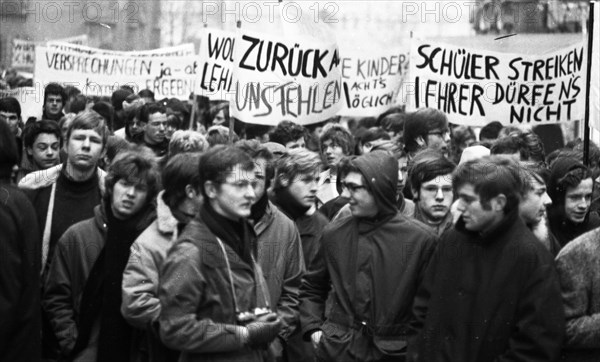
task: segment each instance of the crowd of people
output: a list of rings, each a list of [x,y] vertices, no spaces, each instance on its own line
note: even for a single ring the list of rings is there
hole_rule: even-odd
[[[153,92],[122,87],[106,98],[83,96],[76,88],[47,84],[40,117],[23,120],[18,99],[0,98],[0,269],[0,361],[474,361],[600,361],[600,149],[591,143],[588,162],[584,163],[583,145],[579,140],[545,153],[544,140],[531,129],[505,126],[495,121],[480,129],[450,124],[444,112],[429,108],[408,112],[395,107],[375,118],[331,119],[306,127],[284,120],[275,127],[245,125],[236,119],[231,131],[227,103],[209,102],[203,117],[192,117],[190,104],[176,99],[155,100]]]

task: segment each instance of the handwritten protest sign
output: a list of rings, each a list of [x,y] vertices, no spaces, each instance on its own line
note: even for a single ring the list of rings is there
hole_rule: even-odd
[[[402,80],[406,72],[408,63],[408,54],[397,50],[377,55],[367,55],[360,53],[349,55],[345,54],[341,61],[341,71],[343,79],[344,99],[344,106],[338,114],[344,116],[367,117],[376,117],[391,107],[398,94]]]
[[[236,38],[234,59],[236,64],[234,75],[236,86],[231,108],[232,115],[247,123],[267,125],[276,125],[283,120],[289,120],[304,125],[323,121],[335,115],[341,107],[342,87],[339,53],[335,44],[324,44],[313,38],[289,37],[281,38],[267,34],[243,31]]]
[[[36,45],[43,45],[43,43],[28,40],[18,39],[13,39],[12,58],[11,67],[33,71],[35,63],[35,51]],[[61,42],[82,45],[87,45],[88,39],[87,35],[82,35],[56,40]]]
[[[203,35],[200,46],[199,55],[202,65],[199,70],[199,77],[196,83],[196,94],[204,96],[214,100],[228,100],[233,89],[233,76],[235,64],[234,59],[235,33],[214,29],[207,30]]]
[[[530,124],[535,125],[570,121],[583,119],[585,103],[585,46],[583,42],[552,53],[533,56],[493,52],[466,48],[428,41],[414,41],[411,48],[410,65],[410,75],[414,88],[410,102],[411,109],[427,107],[437,108],[447,114],[451,122],[472,126],[481,126],[491,121],[499,121],[506,125]]]
[[[154,51],[132,52],[119,52],[83,47],[79,47],[66,44],[55,44],[47,47],[37,47],[36,55],[35,81],[44,84],[51,82],[73,85],[77,87],[86,95],[110,96],[113,91],[124,85],[132,86],[136,92],[142,89],[149,89],[154,92],[157,99],[166,97],[186,100],[194,90],[198,60],[196,56],[173,56],[182,53],[182,49],[167,48]]]

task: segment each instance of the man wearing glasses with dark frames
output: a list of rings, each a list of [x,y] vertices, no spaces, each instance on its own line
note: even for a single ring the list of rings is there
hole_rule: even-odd
[[[396,159],[385,151],[375,151],[353,159],[344,159],[339,165],[343,191],[341,196],[348,199],[352,214],[335,220],[324,229],[317,258],[309,265],[301,290],[301,322],[304,339],[312,341],[317,360],[364,361],[403,360],[406,351],[408,326],[412,318],[411,310],[414,297],[435,243],[436,236],[419,223],[400,214],[396,205],[396,189],[398,178],[398,164]]]
[[[433,149],[439,151],[448,157],[450,144],[450,132],[447,117],[444,113],[436,109],[430,108],[424,108],[408,114],[404,127],[404,140],[405,148],[411,159],[419,151],[425,149]]]

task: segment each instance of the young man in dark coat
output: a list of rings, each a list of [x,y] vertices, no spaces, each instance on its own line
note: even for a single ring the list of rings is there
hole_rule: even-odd
[[[138,236],[153,222],[155,214],[153,203],[160,186],[160,176],[157,165],[149,150],[121,152],[111,164],[106,179],[106,194],[101,204],[94,209],[94,217],[75,224],[66,231],[59,241],[48,273],[42,303],[59,343],[62,357],[73,361],[131,361],[133,330],[121,315],[122,287],[123,273],[130,255],[130,247]]]
[[[11,181],[13,174],[13,168],[18,162],[18,153],[14,135],[8,124],[0,118],[0,248],[1,252],[0,261],[0,361],[23,362],[36,362],[41,360],[41,337],[40,332],[41,324],[39,287],[40,283],[40,249],[39,245],[40,233],[33,206],[27,198]]]
[[[335,220],[326,227],[321,238],[318,255],[309,267],[301,289],[301,322],[304,338],[313,342],[316,357],[320,360],[363,361],[403,360],[406,351],[408,327],[412,317],[411,310],[414,297],[437,238],[421,224],[400,214],[396,206],[396,191],[398,179],[398,162],[394,157],[383,151],[375,151],[352,160],[344,159],[340,165],[341,183],[343,187],[342,197],[348,198],[352,215]]]
[[[413,310],[417,320],[413,326],[419,334],[410,345],[409,360],[426,362],[447,361],[476,362],[507,361],[554,361],[558,358],[564,335],[564,316],[558,280],[551,254],[535,237],[519,217],[519,192],[522,187],[518,168],[512,159],[497,156],[491,156],[459,165],[453,176],[453,186],[458,197],[458,210],[460,217],[455,227],[443,235],[430,262],[423,282],[417,294]]]
[[[256,261],[256,238],[252,228],[247,221],[254,201],[255,169],[251,158],[241,150],[230,146],[215,146],[201,156],[199,164],[199,183],[204,199],[199,216],[188,224],[169,250],[160,275],[158,293],[161,304],[161,311],[159,319],[161,339],[167,347],[181,351],[180,361],[250,361],[265,361],[266,348],[279,334],[282,323],[276,313],[270,312],[271,305],[267,285],[260,266]]]

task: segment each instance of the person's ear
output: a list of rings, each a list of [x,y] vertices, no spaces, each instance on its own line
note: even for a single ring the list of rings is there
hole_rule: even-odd
[[[217,185],[212,181],[206,181],[204,184],[204,189],[206,194],[209,199],[212,199],[216,197],[218,192],[217,191]]]
[[[426,145],[426,143],[423,137],[422,136],[418,136],[415,140],[416,143],[421,147],[425,147]]]
[[[196,190],[192,185],[188,184],[185,187],[185,193],[188,198],[192,199],[197,197],[199,191]]]
[[[507,203],[507,199],[505,195],[504,194],[500,194],[490,200],[492,201],[492,207],[494,211],[499,212],[504,212],[504,209]]]
[[[413,197],[413,201],[418,201],[419,199],[419,190],[416,189],[411,186],[411,190]]]
[[[31,147],[27,147],[26,150],[26,151],[29,156],[33,156],[33,151]]]
[[[283,188],[287,188],[290,184],[290,181],[288,176],[286,175],[280,174],[278,175],[277,176],[279,185]]]

